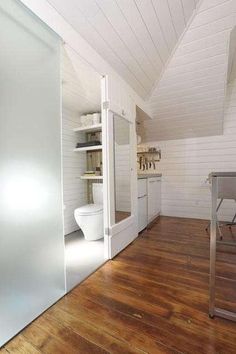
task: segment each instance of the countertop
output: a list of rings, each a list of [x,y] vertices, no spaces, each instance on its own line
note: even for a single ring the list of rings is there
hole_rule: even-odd
[[[212,172],[209,174],[209,178],[212,177],[236,177],[236,172]]]
[[[160,177],[163,175],[160,173],[150,173],[152,174],[148,173],[150,174],[138,174],[138,177],[136,178],[141,179],[156,177]]]

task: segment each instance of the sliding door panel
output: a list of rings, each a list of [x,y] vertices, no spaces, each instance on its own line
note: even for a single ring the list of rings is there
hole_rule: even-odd
[[[61,181],[61,139],[60,48],[60,38],[48,28],[19,2],[14,0],[0,0],[0,7],[0,160],[0,347],[14,335],[62,296],[65,292],[63,227]]]

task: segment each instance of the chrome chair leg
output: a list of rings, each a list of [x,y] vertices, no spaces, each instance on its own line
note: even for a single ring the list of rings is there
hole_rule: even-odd
[[[219,232],[220,238],[221,239],[223,238],[222,233],[220,229],[220,225],[218,219],[216,218],[217,227]],[[223,198],[222,198],[219,203],[216,209],[216,213],[217,213],[223,201]],[[208,231],[210,227],[211,222],[209,222],[205,230],[208,232]],[[236,213],[235,216],[236,218]]]
[[[236,212],[231,222],[226,224],[228,227],[229,225],[230,230],[232,226],[236,225],[235,218],[236,220]],[[236,203],[236,200],[235,201]]]

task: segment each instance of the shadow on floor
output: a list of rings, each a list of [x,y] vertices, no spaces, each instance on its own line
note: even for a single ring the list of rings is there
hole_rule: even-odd
[[[105,262],[104,253],[104,238],[96,241],[85,241],[83,234],[80,230],[65,236],[65,242],[66,264],[66,283],[67,291],[71,290],[74,287],[82,281],[92,273]]]

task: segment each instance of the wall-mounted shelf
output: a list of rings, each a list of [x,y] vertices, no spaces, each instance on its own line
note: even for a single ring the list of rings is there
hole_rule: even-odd
[[[156,151],[145,151],[141,152],[139,151],[136,153],[140,155],[145,154],[160,154],[160,151],[158,150]]]
[[[161,149],[157,150],[153,151],[154,150],[149,151],[145,151],[141,152],[142,151],[137,151],[137,155],[139,160],[137,161],[140,162],[140,159],[145,158],[145,159],[149,157],[150,155],[155,156],[153,155],[158,155],[158,159],[155,159],[156,162],[161,160]],[[152,158],[153,160],[153,157]]]
[[[102,129],[102,125],[101,123],[99,124],[93,125],[81,127],[75,128],[72,130],[75,132],[87,132],[100,131]]]
[[[77,152],[82,152],[89,151],[102,150],[102,145],[97,145],[93,146],[90,146],[78,148],[76,148],[72,151]]]
[[[103,178],[103,176],[82,176],[79,178],[86,180],[102,180]]]

